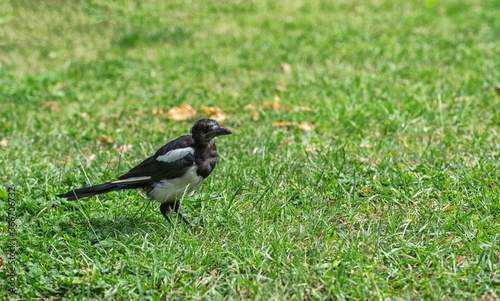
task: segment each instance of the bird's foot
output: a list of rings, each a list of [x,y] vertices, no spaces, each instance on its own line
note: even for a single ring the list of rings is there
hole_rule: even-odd
[[[180,216],[187,225],[190,225],[191,224],[179,211],[175,212]]]

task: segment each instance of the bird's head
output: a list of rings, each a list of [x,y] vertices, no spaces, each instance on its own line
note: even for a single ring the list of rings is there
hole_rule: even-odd
[[[208,141],[218,136],[223,135],[228,135],[233,133],[229,130],[219,125],[215,120],[209,119],[202,119],[197,121],[191,129],[191,133],[194,140],[199,141]]]

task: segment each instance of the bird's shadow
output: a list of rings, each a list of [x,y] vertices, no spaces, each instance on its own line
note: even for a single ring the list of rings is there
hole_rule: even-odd
[[[170,232],[182,228],[191,229],[199,227],[192,227],[197,225],[187,226],[182,219],[171,213],[170,218],[173,224],[169,222],[158,212],[145,213],[141,214],[135,214],[133,213],[121,215],[115,219],[110,217],[105,218],[93,217],[86,219],[83,216],[81,220],[70,221],[70,226],[79,228],[79,229],[87,232],[92,237],[99,239],[110,237],[117,238],[120,236],[132,236],[138,233],[161,233]]]
[[[72,228],[78,232],[86,232],[89,237],[98,240],[110,237],[115,238],[122,236],[133,236],[139,233],[160,233],[171,232],[184,227],[193,228],[186,225],[178,216],[171,212],[170,217],[172,224],[164,218],[159,209],[154,201],[147,201],[143,198],[145,202],[141,207],[136,210],[129,211],[116,213],[118,206],[111,210],[116,212],[112,213],[103,211],[99,212],[93,211],[91,212],[73,205],[80,213],[73,217],[73,220],[69,220],[67,227]],[[196,222],[193,226],[197,226]]]

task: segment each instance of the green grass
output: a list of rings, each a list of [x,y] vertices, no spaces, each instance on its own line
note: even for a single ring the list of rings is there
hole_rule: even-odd
[[[0,141],[0,191],[16,186],[17,293],[8,296],[30,299],[51,297],[77,300],[274,299],[309,300],[313,299],[358,300],[374,299],[493,300],[500,297],[500,178],[499,171],[500,95],[495,89],[500,83],[500,5],[495,0],[441,1],[109,1],[36,2],[28,1],[0,2]],[[171,139],[187,133],[196,119],[209,117],[199,108],[203,105],[219,107],[227,113],[225,124],[235,134],[218,138],[219,165],[194,196],[183,201],[181,211],[194,222],[205,221],[206,228],[188,227],[178,220],[172,226],[163,219],[156,203],[145,201],[141,191],[120,191],[77,202],[66,202],[54,196],[69,189],[112,180],[146,158]],[[198,118],[176,122],[152,113],[154,108],[165,111],[184,102],[199,110]],[[1,202],[0,222],[3,266],[0,291],[7,287],[7,202]],[[302,131],[297,126],[274,128],[272,122],[313,122],[314,131]],[[265,107],[277,95],[281,100],[282,110]],[[256,106],[260,118],[255,122],[247,104]],[[291,65],[290,73],[279,69],[283,61]],[[133,147],[123,154],[116,148],[128,144]],[[113,144],[100,144],[102,136],[115,140]],[[311,107],[312,111],[296,111],[299,106]]]

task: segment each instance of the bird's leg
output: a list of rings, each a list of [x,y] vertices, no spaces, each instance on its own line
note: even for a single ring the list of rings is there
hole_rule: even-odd
[[[172,204],[173,203],[162,203],[160,206],[160,210],[163,215],[171,225],[172,223],[169,217],[168,216],[169,211],[171,210]]]
[[[178,200],[175,204],[174,210],[183,220],[187,225],[190,225],[190,223],[179,211],[180,206],[180,202]]]

